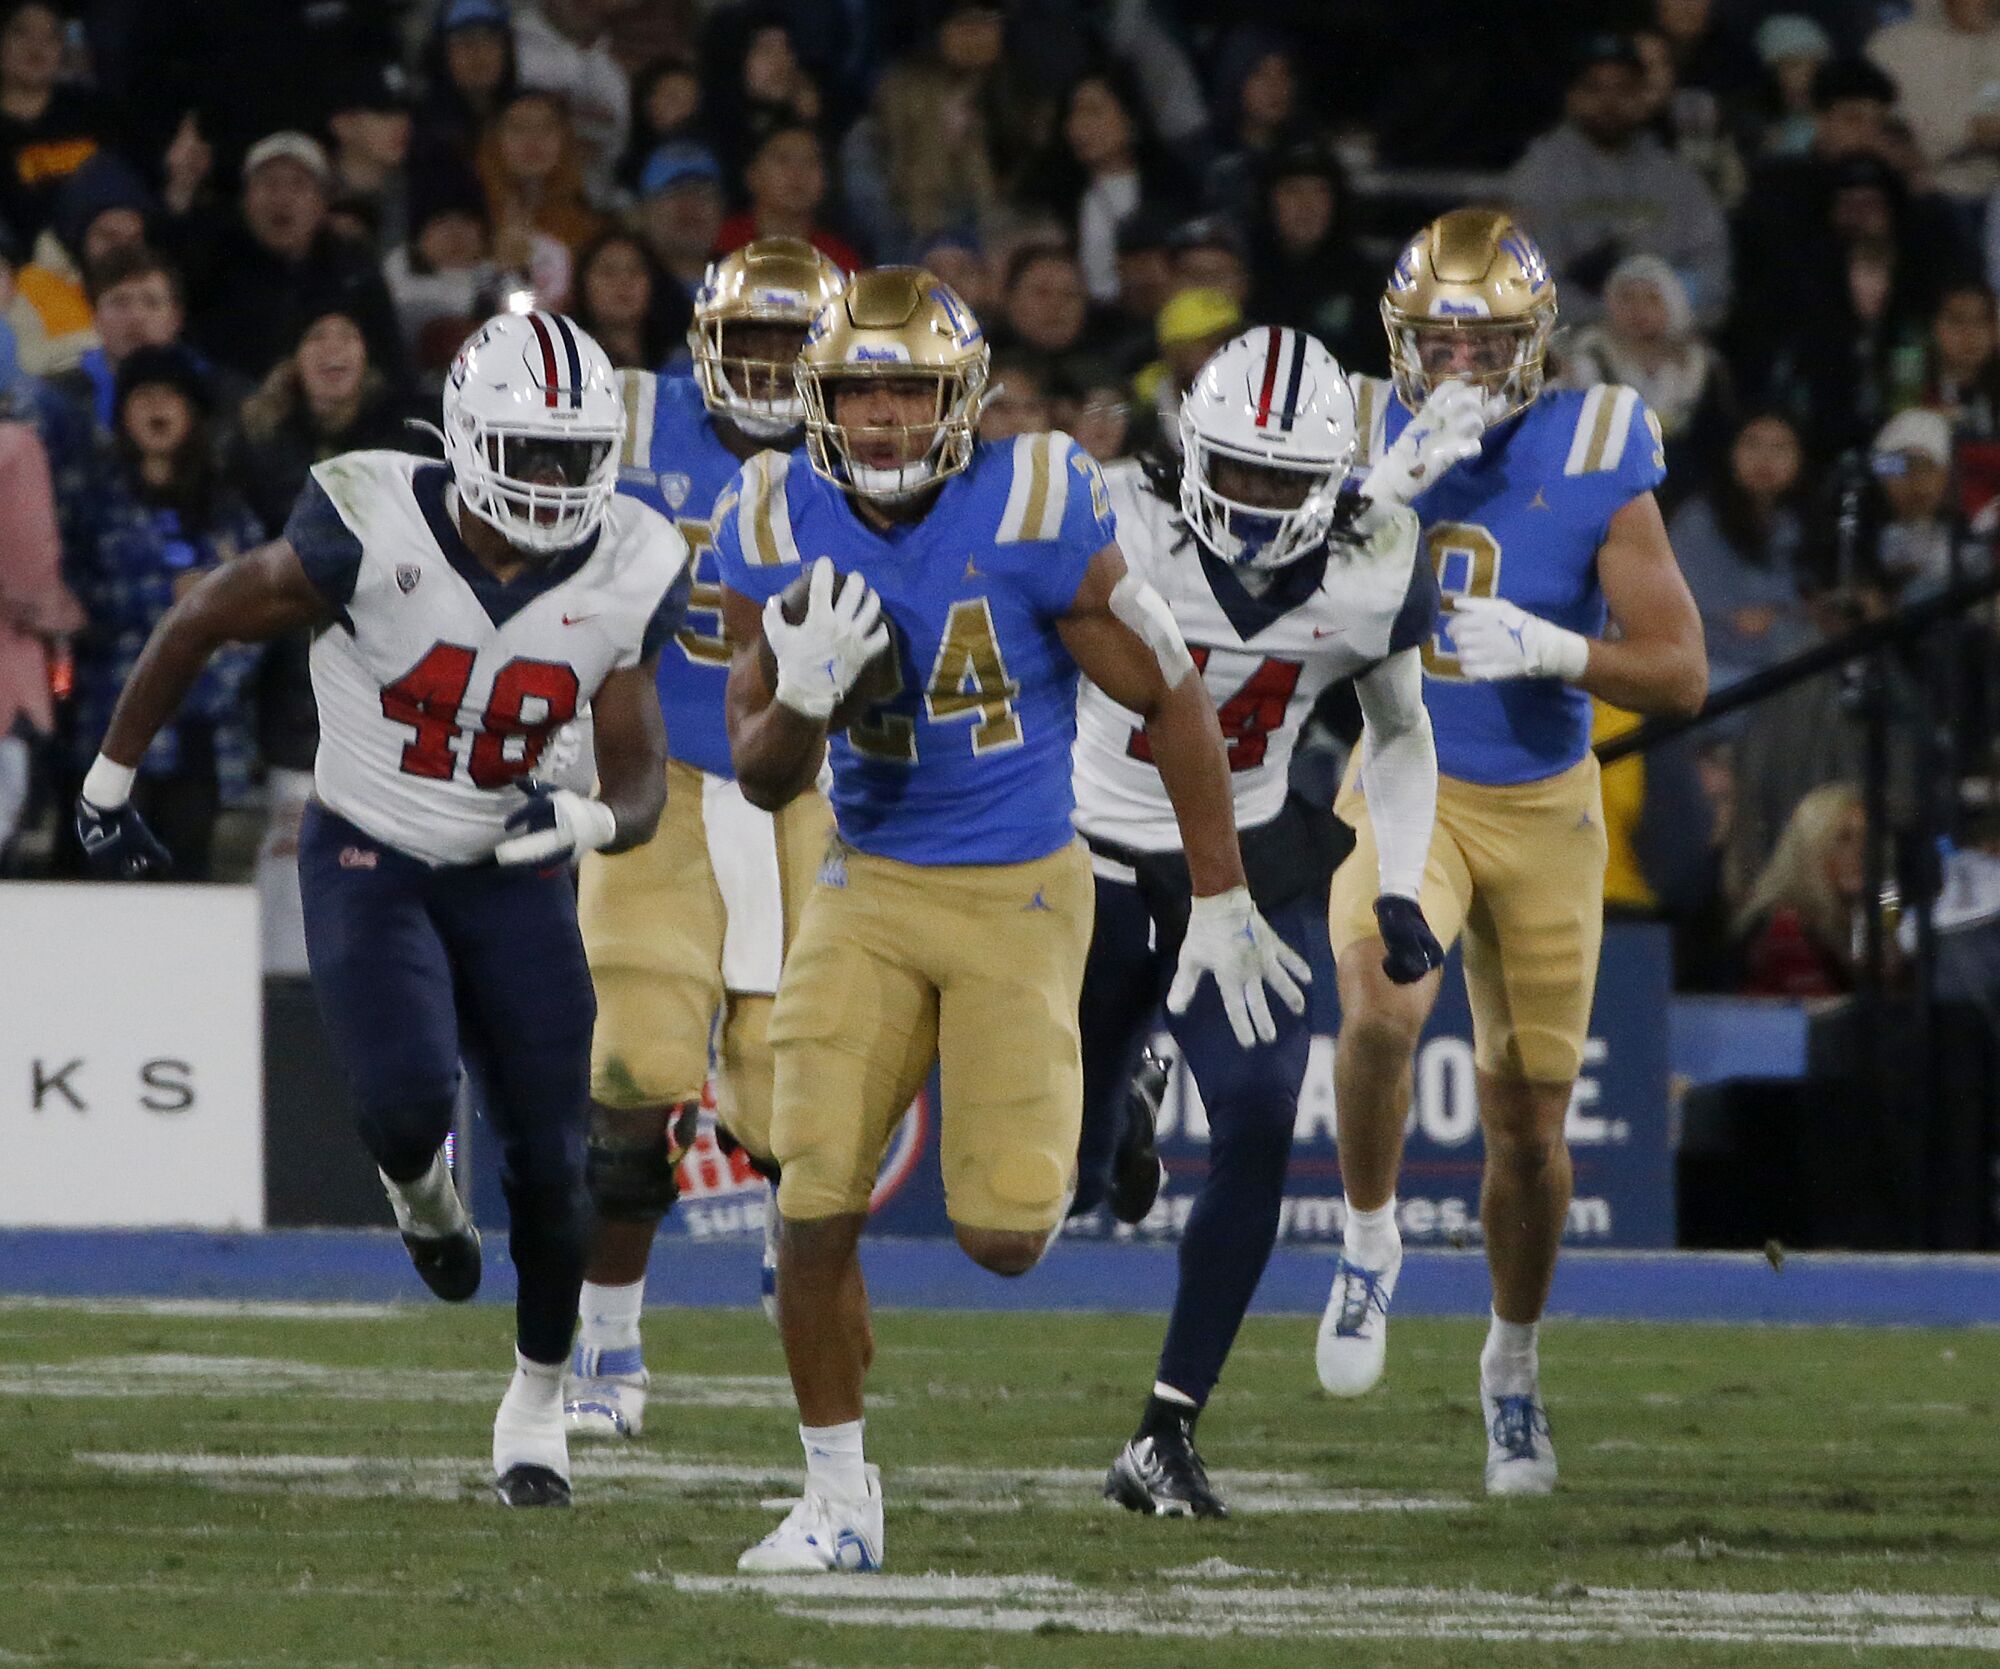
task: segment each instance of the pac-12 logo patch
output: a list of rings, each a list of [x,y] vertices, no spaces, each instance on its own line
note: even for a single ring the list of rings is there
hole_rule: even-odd
[[[685,473],[661,473],[658,478],[658,487],[667,504],[677,513],[685,503],[691,490],[691,478]]]
[[[400,591],[406,595],[412,592],[420,582],[422,570],[417,563],[400,563],[395,570],[395,580]]]

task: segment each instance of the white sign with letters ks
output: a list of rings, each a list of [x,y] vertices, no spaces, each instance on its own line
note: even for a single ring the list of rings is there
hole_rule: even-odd
[[[262,1022],[257,903],[253,888],[221,886],[0,883],[0,1226],[263,1226]]]

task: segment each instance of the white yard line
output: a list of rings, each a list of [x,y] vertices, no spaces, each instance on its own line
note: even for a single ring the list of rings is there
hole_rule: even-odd
[[[206,1299],[127,1299],[0,1296],[0,1313],[15,1311],[76,1311],[96,1315],[120,1315],[193,1319],[336,1321],[362,1321],[417,1317],[426,1307],[423,1303],[389,1304],[336,1301],[319,1302]]]

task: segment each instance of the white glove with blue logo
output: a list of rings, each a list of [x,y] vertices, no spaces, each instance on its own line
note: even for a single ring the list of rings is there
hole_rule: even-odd
[[[764,608],[762,625],[777,665],[776,700],[804,716],[823,721],[829,717],[867,665],[889,642],[889,626],[881,620],[882,600],[857,573],[838,577],[830,559],[820,556],[810,569],[805,617],[795,625],[785,618],[782,596],[771,596]]]
[[[1534,677],[1552,677],[1572,682],[1583,675],[1589,660],[1589,641],[1583,636],[1530,613],[1499,597],[1459,597],[1451,607],[1447,623],[1462,675],[1472,681],[1494,681]]]
[[[1204,974],[1214,977],[1232,1031],[1241,1048],[1275,1040],[1276,1032],[1265,991],[1267,984],[1295,1015],[1304,1013],[1306,999],[1301,985],[1312,981],[1308,962],[1284,942],[1256,908],[1246,887],[1239,886],[1224,893],[1193,899],[1189,921],[1166,1002],[1169,1013],[1183,1014],[1192,1003]]]
[[[1370,472],[1359,490],[1374,508],[1406,507],[1451,467],[1478,454],[1487,423],[1485,395],[1470,385],[1452,380],[1439,385]]]

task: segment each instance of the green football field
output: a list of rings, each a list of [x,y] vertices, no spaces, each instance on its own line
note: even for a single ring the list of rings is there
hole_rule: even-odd
[[[504,1309],[18,1303],[0,1310],[0,1665],[461,1668],[546,1663],[585,1669],[909,1666],[1562,1665],[1969,1664],[2000,1650],[2000,1333],[1555,1325],[1542,1350],[1564,1485],[1552,1500],[1487,1504],[1481,1497],[1473,1322],[1399,1321],[1386,1385],[1357,1404],[1333,1405],[1313,1385],[1309,1320],[1252,1321],[1203,1428],[1205,1451],[1237,1514],[1225,1524],[1141,1521],[1100,1501],[1097,1486],[1147,1387],[1159,1324],[1154,1318],[900,1313],[881,1316],[869,1444],[888,1491],[887,1575],[783,1581],[737,1579],[733,1561],[798,1486],[799,1445],[775,1336],[757,1313],[651,1311],[652,1423],[640,1444],[579,1449],[574,1512],[507,1514],[485,1491],[490,1416],[511,1360]]]

